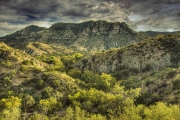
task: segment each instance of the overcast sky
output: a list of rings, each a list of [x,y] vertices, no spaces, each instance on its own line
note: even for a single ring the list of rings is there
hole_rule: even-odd
[[[21,29],[27,26],[32,24],[40,26],[47,27],[56,22],[69,22],[73,23],[74,22],[78,23],[90,20],[104,20],[112,22],[117,21],[121,22],[125,22],[132,28],[137,31],[145,31],[149,30],[158,31],[175,31],[180,30],[180,0],[0,0],[0,36],[6,35]]]

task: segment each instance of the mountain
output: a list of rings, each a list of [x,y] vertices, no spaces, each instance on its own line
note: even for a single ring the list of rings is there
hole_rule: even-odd
[[[27,53],[24,51],[17,49],[11,47],[0,41],[0,108],[0,118],[5,119],[9,118],[14,119],[58,119],[87,119],[92,120],[96,119],[100,120],[113,119],[121,120],[134,118],[135,119],[153,119],[154,115],[158,116],[157,119],[162,118],[163,114],[165,119],[179,119],[179,109],[178,104],[180,99],[179,95],[180,91],[180,77],[178,64],[180,61],[180,34],[172,35],[158,36],[154,38],[149,38],[133,44],[119,48],[96,53],[95,55],[90,55],[86,58],[82,54],[75,52],[76,53],[63,54],[59,55],[58,52],[64,49],[69,50],[63,44],[58,50],[51,44],[47,44],[40,42],[24,42],[26,50],[32,50]],[[47,29],[41,30],[36,33],[38,34]],[[156,113],[152,115],[155,111],[160,111],[160,113]],[[38,54],[38,56],[34,56],[34,54]]]
[[[180,34],[180,31],[168,32],[164,32],[150,31],[146,31],[144,32],[138,32],[138,33],[141,37],[145,39],[158,36],[166,35],[179,34]]]
[[[179,61],[180,63],[180,35],[178,34],[176,35],[171,35],[153,38],[149,39],[130,45],[126,47],[123,47],[119,49],[110,50],[106,52],[95,54],[95,55],[82,60],[81,62],[77,63],[75,67],[79,68],[82,70],[87,70],[99,73],[105,72],[106,73],[115,73],[122,77],[123,76],[130,76],[136,74],[140,74],[146,72],[158,71],[162,69],[166,68],[170,66],[176,66],[177,68]]]
[[[114,22],[115,23],[104,21],[87,21],[89,22],[77,23],[57,23],[53,24],[50,28],[43,28],[36,26],[32,25],[14,33],[1,38],[1,41],[3,41],[7,44],[13,47],[25,50],[25,51],[29,51],[30,50],[25,48],[29,42],[40,42],[51,45],[56,46],[60,45],[63,46],[76,50],[83,51],[98,51],[107,50],[111,48],[116,48],[129,45],[140,41],[141,39],[138,35],[138,33],[131,29],[126,23]]]

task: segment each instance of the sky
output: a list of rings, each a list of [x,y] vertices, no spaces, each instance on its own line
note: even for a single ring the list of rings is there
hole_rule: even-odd
[[[125,22],[133,29],[137,31],[180,31],[180,0],[0,0],[0,36],[4,36],[10,34],[23,28],[30,25],[37,25],[43,27],[50,27],[53,23],[57,22],[80,23],[85,21],[94,20],[103,20],[111,22]]]

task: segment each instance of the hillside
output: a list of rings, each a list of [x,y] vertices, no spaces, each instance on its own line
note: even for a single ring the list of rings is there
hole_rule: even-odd
[[[22,103],[14,103],[14,106],[18,105],[16,104],[22,105],[22,113],[21,117],[25,117],[26,119],[29,115],[25,112],[29,112],[30,115],[38,109],[34,107],[31,107],[36,104],[37,105],[40,100],[48,97],[48,94],[53,94],[56,95],[56,101],[64,95],[67,96],[68,93],[75,91],[79,88],[74,79],[64,73],[63,72],[64,66],[59,57],[54,57],[50,56],[45,58],[36,58],[20,50],[12,48],[6,45],[5,43],[1,42],[0,45],[0,84],[0,107],[1,105],[0,114],[0,119],[6,119],[4,118],[15,119],[17,118],[19,108],[13,107],[13,104],[9,105],[13,108],[12,109],[8,108],[7,109],[3,100],[5,100],[12,99],[8,102],[16,102],[17,99],[17,102],[22,100]],[[29,98],[31,103],[25,103],[29,100]],[[47,93],[50,91],[49,90],[50,90],[51,93]],[[59,89],[57,88],[60,87]]]
[[[126,47],[123,47],[119,49],[110,50],[106,52],[100,53],[85,59],[78,63],[75,67],[79,68],[83,70],[89,70],[98,73],[104,72],[107,73],[114,73],[120,71],[124,71],[127,75],[140,74],[146,72],[158,71],[167,67],[172,66],[177,66],[180,61],[179,55],[180,51],[180,36],[177,34],[178,35],[159,36],[161,37],[152,38],[130,45]]]
[[[35,120],[42,119],[51,120],[68,120],[72,119],[83,120],[106,120],[110,119],[114,120],[145,119],[162,118],[163,113],[163,119],[178,119],[177,116],[180,116],[178,104],[179,102],[179,70],[178,66],[179,58],[179,35],[171,35],[162,37],[150,39],[133,44],[129,46],[118,49],[114,49],[97,54],[84,59],[82,54],[75,52],[63,54],[56,53],[55,49],[49,45],[39,42],[32,42],[28,43],[29,49],[33,49],[35,53],[47,52],[34,56],[30,55],[21,50],[12,48],[4,43],[0,43],[0,94],[0,119],[11,119],[16,120],[20,119]],[[159,111],[158,113],[154,113],[153,111]],[[166,68],[170,66],[175,68]],[[151,114],[147,113],[148,110]]]
[[[138,42],[142,39],[138,36],[138,33],[133,30],[125,23],[115,22],[113,23],[105,21],[87,21],[89,22],[77,23],[57,23],[53,24],[50,28],[44,29],[46,28],[41,28],[37,26],[29,26],[21,30],[14,33],[1,38],[1,41],[3,41],[7,44],[13,47],[21,49],[26,50],[26,47],[29,42],[40,42],[56,46],[59,45],[74,49],[74,50],[83,51],[98,51],[107,50],[111,48],[116,48],[128,45],[137,42]]]
[[[12,48],[1,42],[0,45],[0,57],[1,55],[0,62],[1,63],[0,65],[1,73],[0,78],[2,81],[3,79],[5,83],[1,84],[2,85],[6,84],[6,82],[10,82],[13,85],[18,85],[25,80],[31,79],[38,70],[40,71],[44,71],[44,67],[48,66],[40,61],[39,61],[22,51],[15,49]],[[1,87],[2,89],[4,88],[2,87]],[[29,72],[30,71],[32,72]]]
[[[110,23],[103,21],[91,21],[78,24],[56,23],[49,28],[41,28],[37,26],[30,26],[0,39],[5,42],[0,42],[0,119],[9,119],[16,120],[20,119],[35,120],[42,119],[49,120],[68,120],[72,119],[83,120],[111,120],[152,119],[156,118],[169,119],[179,119],[179,111],[180,75],[179,71],[180,55],[180,34],[175,34],[150,32],[138,33],[129,28],[125,23]],[[153,111],[160,111],[155,113]]]
[[[108,73],[114,76],[118,80],[122,82],[126,89],[135,88],[141,87],[142,91],[141,90],[142,95],[137,99],[138,103],[149,105],[153,104],[158,101],[162,101],[170,103],[176,103],[180,100],[179,95],[179,67],[180,59],[179,55],[180,51],[180,34],[173,35],[161,36],[154,38],[150,38],[146,40],[118,49],[110,50],[106,52],[96,54],[90,57],[86,58],[79,62],[75,64],[74,69],[79,69],[83,72],[84,71],[92,71],[99,74],[104,73]]]

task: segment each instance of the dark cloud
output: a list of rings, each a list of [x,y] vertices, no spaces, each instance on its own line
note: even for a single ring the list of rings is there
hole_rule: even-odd
[[[72,9],[70,10],[64,11],[63,14],[64,16],[68,16],[79,17],[86,17],[86,16],[83,12]]]
[[[48,26],[55,22],[81,22],[89,20],[98,20],[100,19],[110,21],[116,21],[125,22],[129,24],[133,29],[138,30],[157,30],[161,31],[176,30],[180,30],[180,10],[179,12],[180,4],[180,0],[122,0],[0,0],[0,26],[1,24],[0,32],[1,36],[6,34],[10,32],[13,32],[22,27],[32,24],[36,24],[40,26]]]
[[[180,16],[180,12],[178,12],[177,15]]]

